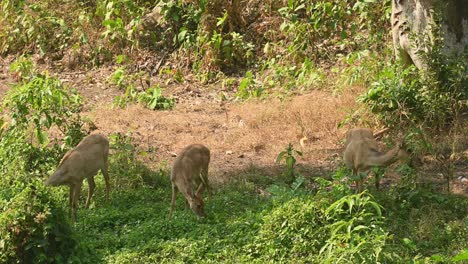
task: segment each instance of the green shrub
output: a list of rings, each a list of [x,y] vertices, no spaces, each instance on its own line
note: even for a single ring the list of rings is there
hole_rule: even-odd
[[[185,48],[191,48],[195,46],[198,33],[198,27],[201,20],[202,12],[204,11],[206,2],[204,1],[188,2],[180,0],[169,0],[165,1],[162,1],[158,4],[161,8],[161,14],[163,15],[164,19],[167,24],[162,37],[163,43],[166,44],[163,48],[168,48],[172,47],[176,48],[180,47]]]
[[[285,45],[289,54],[291,61],[301,61],[304,56],[308,56],[314,58],[332,57],[343,51],[344,46],[349,49],[344,52],[348,52],[359,47],[365,47],[370,45],[374,45],[385,40],[386,31],[383,29],[388,22],[387,17],[390,11],[390,1],[339,1],[335,0],[319,1],[312,3],[302,0],[287,1],[287,5],[278,9],[283,19],[280,29],[286,37]]]
[[[322,193],[315,196],[301,195],[280,204],[264,217],[264,222],[253,245],[252,257],[281,262],[290,262],[333,263],[375,263],[382,260],[381,252],[385,249],[388,235],[384,227],[384,219],[381,212],[381,206],[375,202],[374,198],[366,193],[346,195],[339,199],[334,198],[329,194]]]
[[[0,192],[0,262],[5,263],[64,263],[74,252],[76,242],[72,234],[72,230],[66,214],[50,190],[44,186],[42,182],[36,180],[31,182],[29,185],[21,189],[16,189],[14,194],[10,193],[6,196],[4,192]]]
[[[32,77],[30,81],[16,85],[12,88],[4,102],[4,106],[10,110],[10,114],[12,118],[12,126],[16,129],[27,129],[31,127],[34,129],[37,141],[42,145],[48,143],[47,136],[44,130],[51,128],[53,125],[57,125],[60,130],[65,132],[69,126],[73,126],[71,117],[76,114],[81,106],[81,99],[76,93],[70,95],[63,86],[59,79],[45,75],[38,74]],[[78,142],[69,142],[72,144]],[[78,141],[82,138],[77,138]]]
[[[222,18],[218,18],[217,28],[211,35],[211,37],[207,36],[198,37],[198,45],[202,48],[200,53],[208,57],[204,58],[209,60],[211,65],[217,67],[223,71],[235,70],[240,67],[252,64],[253,58],[254,45],[244,39],[243,35],[237,32],[221,33],[217,33],[222,30],[224,24],[223,20],[228,16],[226,12]],[[201,67],[201,65],[197,63],[196,67]]]
[[[99,1],[96,10],[96,16],[103,18],[102,24],[106,30],[102,33],[102,37],[107,40],[112,44],[118,44],[122,50],[126,46],[132,47],[136,39],[134,35],[134,32],[137,28],[140,22],[141,17],[145,10],[144,6],[139,6],[135,1],[127,0],[107,0],[103,1]],[[126,25],[131,25],[127,30]]]
[[[433,41],[421,40],[421,44],[428,47],[429,52],[420,52],[420,56],[426,64],[424,69],[419,70],[412,66],[408,67],[392,63],[388,63],[377,75],[369,90],[359,98],[359,101],[365,103],[369,108],[376,115],[388,126],[404,126],[428,128],[434,132],[454,125],[453,121],[459,119],[461,114],[468,110],[468,88],[468,68],[466,63],[468,56],[467,50],[458,54],[452,54],[447,51],[442,39],[440,26],[433,25]]]
[[[330,236],[320,251],[320,263],[378,263],[383,259],[381,254],[388,239],[388,233],[384,227],[384,219],[382,215],[381,206],[376,202],[372,196],[365,192],[360,194],[347,195],[335,202],[326,209],[325,214],[328,220],[329,225],[327,226]]]
[[[264,95],[264,90],[261,84],[257,81],[256,81],[252,71],[246,71],[245,76],[240,82],[237,93],[236,94],[237,97],[243,99],[248,99],[253,97],[256,98],[260,97]]]
[[[65,150],[75,146],[85,135],[82,126],[82,122],[78,113],[82,103],[81,98],[75,91],[70,92],[61,82],[58,78],[36,73],[29,59],[21,57],[12,65],[11,69],[19,73],[22,78],[19,83],[15,84],[7,94],[1,108],[5,115],[3,120],[8,120],[8,125],[3,131],[0,140],[0,171],[15,170],[24,171],[36,175],[47,173],[51,166],[56,164]],[[62,147],[55,143],[49,148],[48,130],[55,127],[64,134]]]
[[[424,124],[424,126],[438,128],[443,127],[455,117],[454,115],[460,112],[459,108],[463,106],[463,101],[468,95],[462,88],[464,83],[467,83],[466,72],[458,72],[458,68],[461,64],[452,68],[459,73],[457,83],[443,83],[424,73],[419,72],[413,66],[406,69],[397,66],[386,68],[377,76],[377,81],[373,82],[368,92],[360,97],[359,101],[364,103],[368,106],[372,113],[376,114],[384,123],[390,126],[401,125],[401,121],[407,124]]]
[[[468,234],[468,202],[466,198],[436,192],[432,190],[419,186],[409,185],[405,184],[396,186],[384,194],[378,194],[377,199],[386,209],[384,213],[387,225],[389,231],[394,234],[392,250],[404,259],[416,256],[430,257],[435,254],[448,259],[467,248],[468,244],[465,238]]]
[[[0,35],[0,54],[37,52],[43,55],[47,53],[52,53],[60,50],[67,46],[69,40],[73,32],[70,24],[64,18],[63,14],[60,14],[54,5],[53,1],[33,1],[35,2],[23,1],[5,0],[0,7]],[[67,3],[68,7],[73,4]]]
[[[324,208],[319,205],[314,201],[305,197],[300,198],[298,197],[286,202],[273,210],[264,218],[264,222],[255,241],[255,249],[253,257],[267,260],[280,261],[278,262],[294,259],[306,259],[310,261],[314,261],[315,256],[318,255],[320,249],[325,243],[329,235],[326,226],[328,224],[325,215]]]
[[[131,76],[129,76],[125,70],[125,67],[121,66],[120,65],[109,77],[109,81],[117,86],[118,88],[123,89],[129,86],[131,84],[127,83],[132,80]]]
[[[123,108],[127,106],[128,103],[135,103],[137,102],[143,104],[147,108],[153,110],[168,110],[174,108],[175,101],[173,98],[169,98],[162,95],[162,89],[159,85],[150,87],[144,91],[140,91],[136,89],[133,83],[139,80],[142,84],[142,78],[145,73],[141,72],[134,74],[129,74],[125,69],[125,67],[121,66],[116,69],[109,77],[109,81],[117,86],[121,89],[125,89],[125,94],[121,96],[115,96],[113,104],[115,106]],[[180,77],[174,76],[175,79],[182,78]]]
[[[0,262],[11,263],[63,263],[82,251],[75,249],[76,243],[72,235],[72,231],[67,217],[54,194],[58,192],[45,187],[42,182],[43,178],[52,172],[65,150],[77,144],[84,135],[81,126],[82,122],[78,114],[81,106],[81,98],[76,94],[71,94],[62,84],[59,79],[43,74],[36,73],[29,59],[21,58],[12,67],[21,77],[20,82],[12,87],[5,97],[2,107],[3,116],[1,123],[9,124],[3,129],[0,139],[0,171],[2,175],[0,183]],[[63,145],[49,143],[48,130],[53,127],[58,128],[64,135]]]
[[[15,72],[22,77],[19,83],[15,84],[7,94],[3,102],[2,109],[8,109],[8,114],[11,119],[11,125],[8,131],[25,131],[32,130],[35,134],[35,139],[39,145],[46,146],[49,142],[47,135],[47,130],[55,126],[67,137],[65,142],[68,147],[75,146],[84,136],[84,132],[80,130],[82,123],[78,113],[81,109],[82,103],[82,97],[74,90],[66,88],[58,78],[49,76],[47,72],[43,73],[37,73],[29,58],[23,56],[10,66],[11,70]]]
[[[162,88],[158,86],[156,87],[152,87],[138,95],[138,101],[144,104],[148,109],[155,110],[168,110],[173,108],[174,106],[174,99],[172,98],[168,98],[162,95]]]
[[[143,104],[147,108],[153,110],[169,110],[173,108],[175,104],[175,100],[173,98],[169,98],[162,95],[162,89],[158,86],[149,88],[148,90],[139,92],[135,89],[133,85],[129,85],[126,90],[125,94],[121,96],[115,96],[113,104],[115,106],[123,108],[127,106],[127,104],[133,102],[133,103],[137,102]]]
[[[281,151],[278,155],[275,162],[279,164],[283,159],[285,164],[285,170],[284,168],[283,175],[287,180],[288,181],[292,183],[297,179],[302,177],[299,172],[298,173],[295,169],[296,163],[296,155],[301,156],[302,156],[302,152],[294,149],[293,144],[289,143],[288,147],[285,148],[285,150]]]

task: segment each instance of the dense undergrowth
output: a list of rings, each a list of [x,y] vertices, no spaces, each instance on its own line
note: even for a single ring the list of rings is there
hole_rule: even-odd
[[[259,196],[255,190],[260,187],[249,181],[234,181],[216,191],[216,195],[207,202],[207,218],[199,222],[190,210],[185,209],[180,198],[173,220],[167,219],[170,200],[170,190],[168,182],[156,188],[142,188],[113,193],[110,205],[98,206],[88,211],[80,210],[82,217],[76,227],[80,233],[80,243],[87,247],[90,262],[125,263],[155,263],[194,262],[211,263],[224,262],[261,263],[267,262],[358,263],[407,263],[413,261],[424,263],[430,262],[429,255],[434,260],[450,260],[454,252],[459,252],[467,246],[464,237],[466,233],[466,200],[423,191],[416,195],[408,191],[380,200],[367,194],[334,196],[329,192],[309,192],[302,189],[294,192],[284,185],[269,186],[273,194],[268,197]],[[435,210],[442,213],[435,218],[427,219],[425,214],[434,214]],[[413,222],[402,230],[400,226],[407,221]],[[403,203],[409,196],[414,197]]]
[[[154,2],[119,0],[100,0],[96,1],[67,1],[57,8],[52,8],[54,1],[4,1],[1,7],[0,20],[0,53],[5,54],[35,53],[46,59],[61,60],[64,68],[88,68],[116,62],[116,56],[125,55],[135,64],[130,69],[140,69],[150,74],[171,75],[171,72],[191,71],[204,83],[233,75],[238,76],[250,68],[256,73],[254,82],[241,89],[240,97],[276,93],[280,85],[292,90],[300,88],[321,87],[326,80],[323,67],[328,67],[331,61],[339,60],[340,64],[356,63],[360,61],[349,57],[359,57],[362,51],[379,52],[387,47],[388,34],[385,29],[390,13],[390,1],[365,1],[359,0],[337,1],[319,1],[311,5],[302,0],[286,1],[237,1],[230,3],[223,1],[193,1],[167,0]],[[162,65],[150,60],[150,53],[168,62]]]
[[[449,263],[468,259],[468,226],[466,198],[443,194],[416,181],[421,172],[409,167],[399,168],[404,180],[384,192],[370,191],[359,194],[352,193],[346,171],[341,169],[327,179],[300,176],[294,171],[295,157],[301,154],[289,147],[277,161],[286,161],[286,173],[278,177],[239,174],[224,186],[218,186],[212,199],[206,201],[207,218],[200,221],[184,206],[180,196],[174,218],[168,219],[170,192],[167,165],[163,160],[158,171],[149,170],[137,157],[143,154],[136,149],[128,135],[112,134],[110,167],[113,190],[109,204],[103,200],[103,177],[97,176],[97,193],[90,209],[79,209],[77,224],[71,224],[66,214],[67,188],[45,188],[42,182],[54,169],[63,154],[89,133],[81,116],[81,96],[51,73],[37,71],[27,55],[38,54],[41,60],[61,61],[63,69],[89,68],[116,64],[115,71],[107,80],[125,93],[114,100],[114,106],[123,107],[130,103],[139,103],[153,110],[167,110],[175,107],[175,99],[162,95],[164,87],[172,83],[183,83],[189,71],[201,82],[220,81],[223,88],[233,89],[237,99],[281,97],[311,89],[329,89],[337,94],[351,86],[368,86],[369,90],[359,98],[364,107],[342,122],[348,125],[385,125],[405,131],[405,142],[415,155],[428,154],[435,155],[446,170],[447,183],[452,180],[456,154],[463,146],[454,135],[464,130],[459,117],[466,111],[467,89],[466,53],[455,56],[443,53],[435,33],[435,45],[427,57],[430,71],[425,72],[400,66],[393,60],[388,41],[390,1],[333,0],[310,2],[301,0],[279,1],[132,1],[124,0],[62,1],[59,7],[55,1],[5,1],[0,6],[0,52],[3,56],[24,54],[11,65],[11,72],[16,82],[2,101],[0,127],[0,263],[179,263],[183,262],[226,263]],[[146,67],[157,63],[142,62],[141,57],[161,57],[160,67]],[[166,79],[166,83],[150,84],[152,74]],[[449,134],[446,143],[432,135]]]
[[[341,191],[331,192],[325,188],[319,191],[309,191],[301,188],[293,192],[287,185],[277,182],[272,185],[262,186],[248,180],[235,180],[217,190],[213,198],[207,201],[207,217],[199,222],[191,211],[185,208],[183,201],[179,199],[175,215],[169,221],[170,185],[165,176],[157,186],[150,185],[114,190],[109,203],[105,203],[103,195],[99,195],[89,210],[79,210],[79,221],[74,227],[75,251],[69,260],[78,263],[167,263],[182,262],[215,263],[223,262],[256,263],[274,262],[283,263],[411,263],[444,263],[467,258],[460,254],[466,247],[467,222],[466,215],[466,199],[449,196],[422,189],[416,191],[398,187],[391,190],[390,195],[377,194],[376,199],[367,193],[356,195]],[[257,188],[265,188],[271,195],[267,197],[258,195]],[[98,191],[104,188],[102,179],[98,177]],[[66,205],[66,198],[55,198]]]

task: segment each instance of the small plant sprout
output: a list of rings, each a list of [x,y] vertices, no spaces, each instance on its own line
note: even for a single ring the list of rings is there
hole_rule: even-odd
[[[293,182],[301,175],[297,172],[296,172],[294,168],[296,163],[296,160],[295,156],[297,155],[302,156],[302,152],[295,150],[292,144],[293,143],[289,143],[288,147],[277,155],[276,163],[280,163],[284,158],[286,167],[284,172],[283,173],[287,178],[289,182]]]

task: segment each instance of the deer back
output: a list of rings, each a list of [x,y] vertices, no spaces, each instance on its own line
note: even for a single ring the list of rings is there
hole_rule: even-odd
[[[347,145],[344,154],[344,159],[346,164],[349,168],[361,170],[361,171],[366,170],[373,166],[387,166],[397,160],[400,155],[401,149],[401,144],[386,152],[379,151],[378,142],[373,138],[372,130],[368,129],[362,129],[358,128],[349,130],[347,134]]]
[[[107,166],[107,161],[109,149],[109,144],[106,138],[98,134],[94,134],[86,137],[73,149],[66,153],[62,159],[56,171],[45,183],[49,185],[60,185],[76,183],[83,180],[85,178],[94,176],[99,170]]]
[[[173,167],[171,175],[171,179],[175,181],[186,182],[187,184],[191,183],[198,184],[203,180],[199,177],[202,171],[207,171],[210,160],[210,151],[202,145],[196,144],[194,145],[189,145],[188,147],[184,148],[175,161]],[[184,180],[180,179],[178,178],[183,178]]]

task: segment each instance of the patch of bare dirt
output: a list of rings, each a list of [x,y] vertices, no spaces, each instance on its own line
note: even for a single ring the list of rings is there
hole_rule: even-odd
[[[0,59],[0,99],[3,98],[3,97],[9,89],[9,85],[8,84],[13,82],[11,76],[8,71],[8,67],[9,63],[8,63],[4,60]]]

